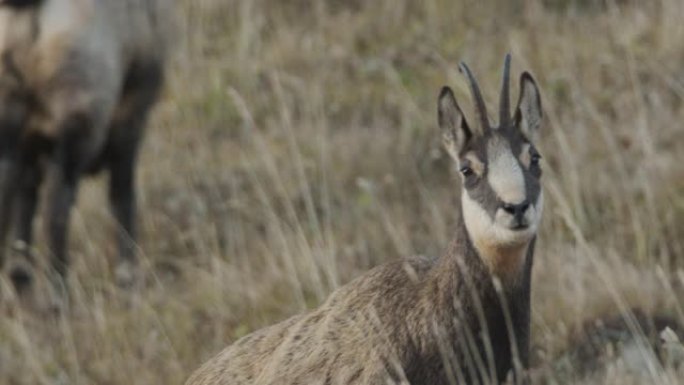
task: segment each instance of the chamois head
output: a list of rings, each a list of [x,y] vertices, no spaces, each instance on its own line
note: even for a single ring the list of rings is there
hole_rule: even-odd
[[[510,116],[509,89],[510,55],[506,55],[504,63],[502,88],[500,98],[500,115],[498,127],[491,127],[485,105],[477,83],[465,62],[460,64],[460,71],[466,76],[474,100],[476,119],[473,125],[468,124],[449,87],[443,87],[439,96],[438,109],[438,118],[444,146],[453,159],[457,162],[462,182],[462,211],[464,223],[471,239],[481,254],[501,254],[503,250],[514,250],[527,245],[536,233],[541,216],[543,204],[543,196],[540,184],[541,171],[540,162],[541,157],[534,144],[542,117],[540,96],[535,82],[529,73],[525,72],[520,77],[520,95],[514,116]]]

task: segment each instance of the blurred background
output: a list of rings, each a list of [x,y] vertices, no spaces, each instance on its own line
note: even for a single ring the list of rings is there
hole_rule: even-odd
[[[181,0],[178,6],[180,24],[166,89],[148,128],[138,168],[140,249],[148,285],[132,294],[116,287],[112,274],[116,248],[104,176],[83,183],[71,227],[73,290],[71,311],[54,317],[12,301],[3,302],[0,319],[0,384],[182,384],[193,369],[236,339],[256,329],[318,305],[333,290],[377,264],[415,254],[439,255],[448,244],[457,214],[460,188],[447,155],[441,150],[436,122],[436,98],[441,85],[449,84],[472,121],[470,96],[456,64],[464,59],[476,73],[491,113],[496,108],[504,53],[511,51],[514,101],[519,73],[529,69],[541,87],[545,117],[541,137],[546,207],[535,259],[532,328],[534,365],[548,371],[548,383],[675,383],[684,377],[684,368],[651,361],[646,369],[620,360],[607,360],[602,370],[582,380],[573,369],[576,345],[588,326],[615,316],[633,320],[631,309],[684,323],[684,8],[682,0],[518,0],[514,1],[380,0]]]

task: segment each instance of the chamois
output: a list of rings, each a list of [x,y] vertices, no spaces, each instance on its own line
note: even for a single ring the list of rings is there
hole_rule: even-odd
[[[8,253],[8,235],[11,250],[6,269],[18,290],[30,287],[35,271],[31,247],[33,239],[33,219],[38,206],[39,190],[44,178],[46,186],[44,221],[51,262],[52,281],[60,287],[65,281],[68,265],[67,234],[70,210],[75,201],[79,178],[103,170],[109,170],[109,197],[114,215],[119,225],[117,237],[120,257],[116,272],[120,284],[129,285],[135,281],[136,272],[135,241],[135,207],[134,174],[138,147],[149,112],[158,97],[163,81],[164,64],[173,17],[173,0],[0,0],[0,253],[1,261]]]
[[[378,266],[337,290],[317,309],[247,335],[228,347],[197,370],[187,381],[186,385],[293,384],[441,384],[500,383],[510,377],[521,380],[528,362],[531,274],[534,247],[543,204],[540,182],[540,156],[534,144],[542,116],[540,95],[532,76],[526,72],[520,77],[520,97],[514,117],[510,117],[509,98],[510,55],[504,62],[499,127],[490,126],[484,102],[478,86],[467,65],[461,62],[460,69],[467,79],[475,102],[477,119],[472,126],[468,124],[449,87],[443,87],[438,99],[438,120],[444,147],[460,169],[462,190],[459,220],[452,243],[440,258],[415,257]]]

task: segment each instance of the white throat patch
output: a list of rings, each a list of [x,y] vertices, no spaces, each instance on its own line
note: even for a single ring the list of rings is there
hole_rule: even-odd
[[[485,209],[481,207],[479,203],[471,198],[466,191],[463,191],[461,200],[463,220],[470,238],[481,259],[491,272],[500,278],[504,284],[515,282],[519,277],[524,265],[527,247],[537,231],[543,208],[543,192],[539,194],[537,201],[528,209],[527,215],[531,224],[527,229],[515,231],[505,228],[492,219]]]

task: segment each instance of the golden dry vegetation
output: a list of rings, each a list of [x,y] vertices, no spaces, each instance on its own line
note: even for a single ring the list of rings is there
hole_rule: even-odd
[[[552,0],[480,1],[412,0],[186,0],[180,5],[181,21],[167,91],[151,122],[139,166],[141,250],[147,285],[132,293],[116,288],[112,275],[115,247],[103,176],[83,184],[72,224],[72,293],[69,311],[54,317],[37,304],[19,304],[4,277],[0,327],[0,384],[182,384],[192,370],[232,341],[253,330],[316,306],[333,290],[378,263],[418,253],[436,255],[446,247],[456,215],[460,188],[445,154],[440,150],[436,122],[436,96],[443,83],[453,85],[466,112],[471,111],[467,87],[457,70],[458,60],[466,60],[478,76],[491,112],[496,105],[503,55],[512,52],[514,75],[530,69],[541,86],[545,116],[542,141],[546,211],[536,255],[533,288],[533,354],[535,366],[544,372],[544,383],[672,384],[684,378],[684,368],[660,363],[644,351],[644,367],[617,358],[584,381],[573,367],[572,353],[586,322],[608,315],[621,315],[631,321],[630,308],[684,322],[684,7],[684,1]]]

